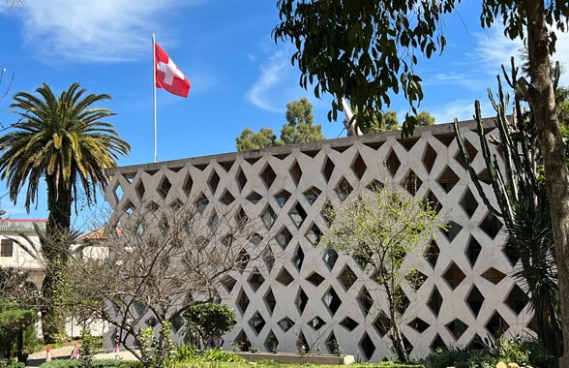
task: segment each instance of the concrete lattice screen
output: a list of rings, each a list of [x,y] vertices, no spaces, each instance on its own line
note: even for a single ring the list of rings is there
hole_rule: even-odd
[[[216,209],[223,207],[234,211],[236,221],[245,216],[258,222],[258,232],[250,241],[251,255],[256,247],[269,244],[260,258],[243,255],[244,269],[225,276],[219,283],[218,293],[222,301],[235,309],[238,321],[233,330],[224,337],[224,347],[230,350],[235,342],[261,350],[296,352],[300,344],[312,353],[334,353],[338,348],[361,359],[376,361],[390,357],[389,321],[386,315],[387,306],[379,287],[350,257],[317,246],[320,237],[331,225],[325,209],[379,185],[398,185],[417,198],[429,198],[440,214],[447,218],[447,231],[438,231],[423,255],[407,255],[406,268],[416,270],[414,277],[406,280],[399,291],[402,301],[402,329],[412,356],[423,357],[438,347],[477,346],[483,338],[532,333],[530,326],[533,316],[522,288],[510,275],[517,261],[516,255],[504,246],[507,235],[500,221],[488,211],[468,175],[451,124],[418,129],[412,137],[401,141],[397,132],[246,152],[227,154],[121,168],[115,170],[105,196],[115,210],[127,216],[133,209],[152,204],[156,209],[192,201],[213,225],[220,219]],[[483,180],[488,180],[473,121],[460,125],[475,168]],[[490,183],[482,183],[487,196],[495,203]]]

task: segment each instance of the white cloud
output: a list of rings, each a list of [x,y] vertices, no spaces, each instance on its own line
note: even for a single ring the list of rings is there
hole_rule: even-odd
[[[163,20],[172,15],[175,8],[196,3],[196,1],[171,0],[166,7],[163,2],[151,0],[106,0],[88,1],[66,0],[53,0],[49,1],[27,1],[15,14],[19,15],[23,24],[22,32],[26,47],[34,51],[37,57],[47,63],[56,63],[61,59],[85,62],[107,62],[132,60],[149,48],[151,32],[158,32],[158,20]]]
[[[282,87],[283,82],[293,80],[297,82],[296,78],[291,78],[292,70],[289,59],[290,54],[286,47],[276,52],[269,58],[265,64],[261,65],[260,76],[246,94],[246,98],[254,105],[264,110],[275,112],[279,112],[283,111],[285,105],[281,103],[283,95]],[[276,100],[272,97],[280,88],[281,95]]]

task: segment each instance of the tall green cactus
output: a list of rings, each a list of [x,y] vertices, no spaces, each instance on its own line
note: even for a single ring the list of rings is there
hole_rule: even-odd
[[[480,101],[475,102],[475,118],[481,150],[497,202],[497,207],[493,206],[483,189],[480,178],[471,165],[472,161],[467,149],[456,119],[454,125],[458,143],[468,168],[469,175],[484,203],[491,212],[502,219],[509,233],[507,244],[520,257],[522,268],[515,271],[513,276],[526,282],[528,286],[528,293],[537,323],[537,333],[544,346],[558,357],[562,351],[562,335],[558,317],[558,290],[551,225],[542,172],[543,163],[531,110],[523,111],[523,100],[517,90],[518,70],[512,57],[510,76],[502,66],[505,81],[514,91],[514,114],[508,116],[509,94],[503,92],[501,79],[498,75],[498,92],[496,100],[489,89],[487,94],[497,114],[495,126],[498,136],[488,134],[481,114]],[[491,149],[492,144],[502,156],[501,167],[498,159]]]

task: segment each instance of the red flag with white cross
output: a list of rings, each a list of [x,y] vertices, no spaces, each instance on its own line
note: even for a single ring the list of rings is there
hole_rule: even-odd
[[[156,87],[161,88],[177,96],[186,97],[188,96],[191,85],[189,81],[180,70],[164,50],[155,42],[155,59]]]

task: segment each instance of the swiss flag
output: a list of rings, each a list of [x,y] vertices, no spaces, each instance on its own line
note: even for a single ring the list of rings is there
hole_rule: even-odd
[[[156,87],[161,88],[175,95],[183,97],[187,97],[191,86],[189,81],[179,69],[165,51],[155,42],[155,59]]]

